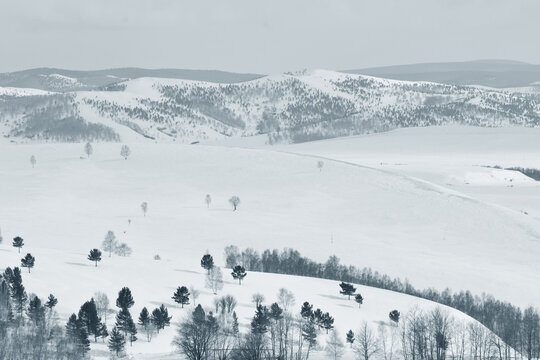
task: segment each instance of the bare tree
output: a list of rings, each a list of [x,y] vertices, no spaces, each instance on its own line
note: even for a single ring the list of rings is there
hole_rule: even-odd
[[[238,196],[234,195],[229,199],[229,203],[233,206],[233,211],[235,211],[237,210],[237,206],[240,204],[240,198]]]
[[[213,267],[213,268],[208,271],[206,278],[206,287],[211,289],[215,296],[217,292],[223,288],[223,277],[222,272],[220,268],[216,266]]]
[[[115,251],[117,246],[116,236],[115,236],[114,232],[109,230],[106,235],[104,240],[102,244],[102,249],[107,252],[109,252],[109,257],[111,257],[113,251]]]
[[[326,347],[325,349],[329,359],[337,360],[342,358],[344,354],[344,345],[337,332],[337,331],[333,330],[330,335],[329,339],[327,340]]]
[[[30,158],[30,162],[33,168],[35,167],[37,161],[35,156],[33,154]]]
[[[148,209],[148,205],[147,202],[142,202],[141,204],[141,208],[143,212],[143,213],[145,217]]]
[[[99,317],[103,318],[105,323],[107,320],[107,316],[109,312],[109,300],[106,294],[102,292],[96,292],[94,295],[95,305],[96,303],[96,308]]]
[[[210,194],[206,194],[205,198],[205,202],[207,206],[208,209],[211,203],[212,199]]]
[[[263,294],[259,293],[254,293],[252,296],[252,303],[254,303],[256,307],[257,307],[262,304],[265,300],[265,298]]]
[[[372,330],[365,320],[361,325],[357,335],[355,344],[353,348],[355,353],[357,354],[357,358],[363,360],[369,360],[376,354],[380,351],[377,337],[374,334]]]
[[[285,288],[280,288],[278,294],[278,304],[282,307],[285,312],[289,311],[290,307],[294,305],[295,303],[295,298],[293,293],[287,289]]]
[[[389,327],[385,324],[381,323],[378,327],[378,336],[380,345],[380,349],[382,353],[383,360],[393,360],[393,356],[397,345],[398,337],[398,328],[394,326]]]
[[[199,305],[197,304],[197,300],[199,297],[200,293],[201,292],[194,287],[195,286],[190,286],[189,291],[190,291],[193,302],[194,307],[195,306]]]
[[[120,154],[121,154],[122,158],[123,156],[126,161],[129,156],[130,156],[131,152],[130,148],[126,145],[122,145]]]
[[[324,166],[324,162],[322,160],[318,160],[317,165],[318,168],[321,172],[322,170],[322,169]]]

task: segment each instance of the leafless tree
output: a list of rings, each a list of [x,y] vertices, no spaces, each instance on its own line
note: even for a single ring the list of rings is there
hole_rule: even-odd
[[[233,211],[236,211],[238,206],[240,203],[240,198],[238,196],[234,195],[229,200],[230,203],[233,207]]]
[[[34,168],[37,161],[35,156],[33,154],[30,158],[30,162],[33,168]]]
[[[211,203],[212,199],[210,194],[206,194],[205,198],[205,202],[207,206],[208,209]]]
[[[252,296],[252,303],[254,303],[256,307],[257,307],[262,304],[265,300],[265,298],[263,294],[259,293],[254,293]]]
[[[85,145],[84,149],[85,153],[86,154],[88,158],[93,154],[93,148],[91,144],[89,143],[91,142],[87,142]]]
[[[328,355],[328,358],[335,360],[341,359],[344,354],[344,345],[337,331],[333,330],[330,335],[327,341],[325,350]]]
[[[365,360],[370,360],[376,354],[380,351],[378,340],[370,327],[367,322],[362,322],[359,331],[358,330],[355,344],[353,348],[356,354],[358,359]]]
[[[322,170],[322,169],[324,166],[324,162],[322,160],[318,160],[317,165],[318,168],[321,172]]]
[[[104,240],[102,244],[102,249],[107,252],[109,252],[109,257],[111,257],[112,253],[113,252],[114,252],[117,246],[116,236],[115,236],[114,232],[109,230],[106,235]]]
[[[398,328],[395,326],[390,326],[381,323],[378,327],[378,336],[383,360],[393,360],[396,349],[398,345]]]
[[[122,145],[120,154],[126,161],[129,156],[130,156],[131,152],[130,147],[126,145]]]
[[[220,268],[216,266],[213,267],[213,268],[208,271],[206,278],[206,287],[211,289],[215,296],[217,292],[223,288],[223,277],[222,272]]]
[[[94,298],[99,318],[100,316],[106,323],[109,310],[109,300],[106,294],[102,292],[97,292],[94,294]]]

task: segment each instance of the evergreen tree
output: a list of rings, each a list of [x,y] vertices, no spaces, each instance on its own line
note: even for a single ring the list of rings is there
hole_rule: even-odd
[[[235,336],[239,334],[239,327],[238,318],[235,311],[234,313],[233,311],[232,318],[232,331]]]
[[[359,306],[360,308],[363,303],[363,298],[361,294],[356,294],[355,297],[355,302],[359,304]]]
[[[348,296],[349,301],[350,300],[350,296],[354,294],[356,291],[356,289],[352,284],[343,282],[340,284],[339,285],[341,288],[340,294]]]
[[[97,337],[100,337],[101,320],[98,316],[97,309],[94,299],[92,298],[91,300],[84,303],[81,307],[79,311],[78,316],[82,323],[85,325],[87,333],[94,335],[94,340],[97,341]]]
[[[322,326],[326,331],[327,335],[330,329],[331,330],[335,327],[333,326],[335,319],[327,312],[323,314],[322,319]]]
[[[56,297],[52,294],[51,293],[48,297],[47,301],[45,304],[45,306],[51,310],[57,305],[58,301]]]
[[[355,340],[355,336],[353,331],[351,330],[349,330],[346,335],[346,339],[347,343],[350,343],[351,348]]]
[[[18,252],[20,253],[20,249],[24,246],[24,239],[18,236],[13,239],[13,241],[12,246],[18,248]]]
[[[214,263],[213,258],[210,254],[206,254],[202,257],[201,262],[201,267],[202,267],[207,270],[208,275],[210,271],[214,266]]]
[[[131,292],[129,288],[128,287],[124,287],[118,292],[118,297],[116,301],[116,306],[121,309],[128,309],[134,305],[134,300]]]
[[[138,320],[138,324],[144,328],[146,330],[149,325],[151,325],[151,318],[149,313],[146,307],[143,307],[143,308],[140,313]]]
[[[152,312],[152,322],[156,327],[158,334],[160,329],[162,329],[166,326],[170,326],[170,321],[172,317],[169,316],[167,308],[162,304],[159,308],[154,309]]]
[[[92,156],[93,150],[93,149],[92,145],[88,142],[87,142],[84,148],[84,150],[88,158],[89,158],[91,154]]]
[[[391,321],[392,321],[397,325],[399,321],[400,317],[400,312],[397,310],[393,310],[389,313],[389,317]]]
[[[86,327],[82,320],[77,318],[76,314],[72,314],[68,320],[66,327],[66,334],[71,343],[75,344],[76,352],[79,356],[76,358],[84,358],[86,354],[90,349],[90,342],[88,339],[88,334],[86,330]]]
[[[33,269],[35,262],[35,258],[29,253],[27,253],[25,257],[21,259],[21,267],[24,267],[28,268],[28,272],[30,273],[32,267]]]
[[[96,249],[91,249],[88,256],[88,260],[95,262],[95,267],[97,267],[97,264],[100,260],[101,262],[101,256],[102,254],[100,250]]]
[[[128,309],[126,308],[122,308],[118,313],[116,316],[116,321],[115,325],[119,330],[123,332],[126,339],[130,330],[131,322],[133,322],[132,317]]]
[[[279,303],[273,303],[270,308],[269,317],[276,322],[282,319],[283,319],[283,309],[277,304]]]
[[[302,330],[302,336],[304,340],[308,343],[308,348],[306,356],[306,359],[308,359],[311,348],[313,348],[317,343],[317,330],[314,325],[313,322],[308,322],[303,325]]]
[[[239,265],[238,265],[234,267],[232,272],[231,274],[234,279],[239,281],[240,286],[242,281],[246,276],[247,274],[244,267]]]
[[[268,331],[268,327],[270,323],[269,314],[267,307],[262,305],[258,305],[255,314],[251,322],[251,332],[254,334],[263,334]]]
[[[19,317],[22,317],[23,312],[27,299],[27,295],[24,287],[22,283],[22,278],[20,270],[18,267],[15,267],[12,274],[10,288],[11,297],[13,301],[13,304],[15,309],[19,315]]]
[[[317,308],[313,313],[313,319],[315,323],[318,327],[319,329],[322,327],[323,323],[323,318],[324,314],[321,309]]]
[[[313,305],[309,304],[309,302],[304,302],[301,308],[301,312],[300,313],[303,319],[304,318],[306,320],[310,320],[314,317],[313,312]]]
[[[41,302],[41,301],[36,295],[34,298],[30,300],[27,312],[28,317],[32,323],[36,326],[42,326],[44,325],[45,317],[45,309]]]
[[[136,335],[137,333],[137,329],[135,324],[133,320],[130,315],[127,326],[128,334],[128,338],[130,342],[130,347],[137,339]]]
[[[101,337],[104,342],[104,340],[105,338],[109,336],[108,330],[106,325],[105,322],[100,322],[99,329],[98,328],[99,333],[99,337]]]
[[[115,354],[117,356],[118,356],[124,351],[125,345],[125,338],[123,334],[116,328],[118,327],[114,327],[111,332],[110,335],[108,345],[109,350]]]
[[[183,309],[184,305],[189,305],[189,298],[190,294],[188,288],[184,286],[180,286],[182,287],[178,287],[172,298],[175,302],[181,304]]]

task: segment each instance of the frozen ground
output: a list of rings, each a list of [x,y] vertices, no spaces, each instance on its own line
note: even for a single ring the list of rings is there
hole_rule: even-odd
[[[527,130],[515,148],[501,142],[499,153],[508,156],[500,159],[487,148],[485,158],[477,148],[465,149],[479,141],[476,130],[470,132],[472,139],[459,144],[448,143],[441,152],[428,156],[421,145],[426,136],[417,129],[403,130],[405,140],[400,140],[400,132],[277,148],[245,149],[213,146],[140,143],[129,144],[133,153],[127,161],[120,158],[120,144],[94,144],[94,155],[89,159],[82,158],[83,144],[36,144],[32,145],[0,144],[0,225],[5,242],[0,245],[0,268],[19,265],[20,256],[10,245],[11,239],[20,234],[26,241],[22,253],[31,252],[36,258],[36,267],[22,278],[29,291],[45,296],[52,292],[60,299],[59,310],[63,317],[74,311],[96,291],[105,291],[113,303],[119,288],[129,285],[137,302],[132,312],[136,316],[143,305],[152,308],[165,302],[176,322],[186,311],[174,306],[170,298],[177,285],[193,285],[204,292],[199,301],[210,307],[212,295],[204,287],[204,276],[198,262],[207,249],[221,265],[223,249],[228,244],[259,249],[291,247],[316,260],[324,261],[330,254],[336,254],[346,265],[367,266],[392,276],[407,277],[417,287],[469,289],[476,293],[488,292],[522,306],[534,303],[540,295],[540,289],[529,285],[539,283],[540,225],[533,215],[526,215],[502,203],[487,202],[476,192],[465,194],[458,179],[452,187],[436,178],[452,175],[453,166],[463,172],[463,157],[478,164],[532,166],[535,161],[514,163],[510,151],[530,153],[534,147]],[[232,294],[239,299],[238,314],[245,327],[255,308],[249,301],[254,292],[264,292],[268,302],[274,301],[278,288],[285,287],[295,292],[297,305],[307,300],[335,316],[339,332],[357,328],[360,321],[386,321],[388,312],[395,307],[405,313],[411,306],[432,307],[432,303],[400,294],[360,287],[366,303],[361,310],[338,296],[338,282],[267,274],[250,273],[241,287],[233,283],[224,269],[227,282],[221,294]],[[90,248],[99,247],[107,230],[112,230],[134,249],[130,258],[106,257],[96,268],[85,258]],[[131,353],[157,353],[160,359],[169,351],[174,330],[173,325],[149,344],[138,340]],[[314,153],[351,162],[326,160],[322,172],[316,168],[316,157],[284,153],[279,151]],[[512,187],[497,183],[493,188],[537,191],[534,182]],[[227,200],[232,195],[238,195],[242,202],[237,212],[232,212]],[[208,192],[214,198],[210,209],[206,209],[203,198]],[[145,200],[149,205],[148,215],[144,218],[139,206]],[[38,160],[33,170],[28,160],[33,153]],[[424,163],[432,164],[432,171],[421,170]],[[398,140],[412,144],[410,148],[397,145]],[[152,260],[155,254],[161,254],[162,261]],[[378,169],[356,165],[352,162],[382,168]],[[408,174],[404,169],[414,161]]]

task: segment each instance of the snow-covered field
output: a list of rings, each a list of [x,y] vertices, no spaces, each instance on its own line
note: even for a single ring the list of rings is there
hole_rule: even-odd
[[[540,225],[532,207],[527,216],[500,199],[519,197],[502,195],[490,202],[489,194],[515,190],[526,197],[539,193],[537,185],[519,175],[472,165],[534,166],[537,149],[533,141],[538,129],[507,130],[516,143],[507,142],[495,129],[445,128],[441,129],[406,129],[390,133],[297,145],[249,149],[215,146],[138,143],[129,144],[133,153],[127,161],[120,158],[120,144],[94,144],[94,153],[89,159],[83,158],[83,144],[0,144],[0,226],[5,241],[0,245],[0,268],[19,265],[21,257],[11,245],[11,239],[18,235],[26,239],[21,254],[32,253],[36,258],[36,268],[22,276],[27,289],[44,297],[53,292],[59,299],[58,311],[64,317],[75,311],[97,291],[106,292],[113,303],[119,288],[129,285],[135,297],[134,317],[144,305],[150,309],[165,303],[176,322],[190,310],[175,306],[171,296],[178,285],[192,285],[202,291],[199,301],[211,308],[213,295],[204,286],[204,271],[200,266],[200,257],[208,250],[220,266],[225,245],[262,249],[290,247],[315,260],[324,261],[334,253],[347,265],[368,266],[385,274],[408,279],[417,287],[468,289],[477,294],[487,292],[522,306],[533,304],[540,295],[540,288],[529,285],[540,282],[538,259],[540,252]],[[362,309],[339,296],[338,282],[281,275],[249,273],[243,286],[236,285],[225,270],[226,285],[220,295],[231,294],[239,299],[237,311],[244,327],[255,310],[250,298],[255,291],[265,294],[268,303],[274,301],[280,286],[295,292],[297,308],[306,300],[331,313],[341,334],[365,320],[373,324],[387,320],[389,311],[397,307],[403,313],[415,306],[426,309],[436,305],[427,301],[382,290],[358,287],[365,300]],[[96,269],[86,257],[90,248],[99,247],[108,229],[134,249],[131,258],[105,257]],[[132,354],[151,353],[162,359],[171,349],[170,343],[175,331],[173,325],[148,344],[141,338],[133,347]],[[239,210],[233,213],[227,200],[234,194],[241,198]],[[340,160],[325,160],[324,168],[319,172],[315,154]],[[210,209],[203,203],[206,193],[213,195]],[[148,201],[149,213],[144,217],[139,205]],[[105,346],[99,345],[94,355],[105,354]],[[36,155],[37,167],[30,166],[30,155]],[[454,310],[455,317],[467,318]],[[158,253],[161,261],[152,259]]]

